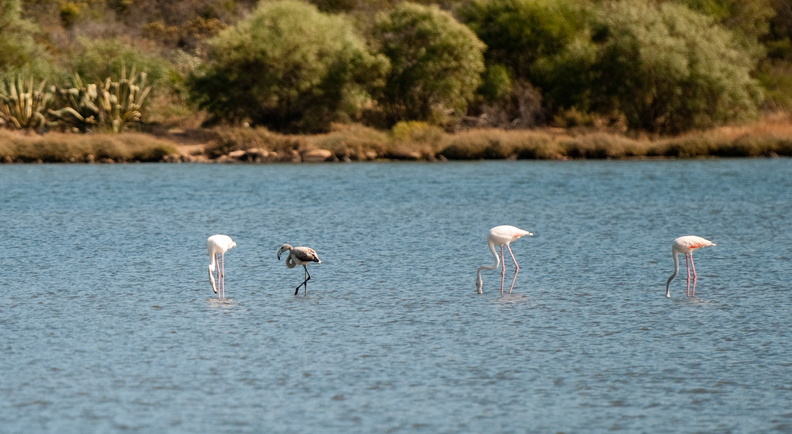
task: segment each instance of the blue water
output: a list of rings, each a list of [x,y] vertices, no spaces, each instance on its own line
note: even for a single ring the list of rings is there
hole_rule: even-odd
[[[0,300],[0,433],[216,432],[441,433],[476,432],[791,432],[792,420],[792,159],[755,160],[306,164],[297,165],[0,165],[0,265],[3,296]],[[490,226],[513,224],[536,234],[511,245],[521,267],[513,293],[501,296],[499,271],[484,272],[484,295],[475,294],[475,268],[493,262],[484,239]],[[694,254],[699,278],[695,297],[687,298],[682,275],[673,282],[671,299],[665,297],[665,281],[672,271],[671,240],[691,233],[718,243]],[[231,235],[238,245],[226,254],[226,301],[217,301],[208,283],[205,239],[216,232]],[[314,247],[324,263],[312,265],[307,295],[292,295],[304,272],[275,259],[276,248],[285,243]]]

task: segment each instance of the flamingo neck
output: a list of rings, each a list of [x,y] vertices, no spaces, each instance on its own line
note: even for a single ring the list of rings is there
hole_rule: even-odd
[[[667,281],[667,286],[666,297],[670,297],[670,284],[673,279],[678,275],[679,269],[679,262],[678,255],[676,252],[672,252],[672,256],[674,261],[674,265],[675,269],[673,274],[671,275]]]
[[[216,254],[212,253],[210,253],[210,261],[209,268],[211,272],[215,271],[217,264]]]
[[[208,272],[211,285],[214,293],[217,293],[217,287],[215,279],[213,274],[216,268],[217,262],[216,256],[213,252],[210,255],[210,263],[208,267]]]
[[[476,282],[479,293],[482,293],[483,279],[481,273],[483,269],[492,270],[497,268],[500,264],[500,259],[494,244],[492,241],[488,241],[488,246],[495,260],[494,264],[490,266],[482,265],[477,270],[477,280]]]

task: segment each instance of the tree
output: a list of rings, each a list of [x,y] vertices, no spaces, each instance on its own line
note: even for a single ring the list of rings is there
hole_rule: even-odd
[[[485,57],[488,64],[500,64],[510,68],[515,77],[530,79],[531,68],[538,59],[560,51],[575,37],[584,22],[582,13],[579,8],[565,0],[475,0],[459,9],[459,13],[463,20],[487,46]]]
[[[188,82],[193,100],[219,121],[240,122],[245,120],[277,130],[302,131],[319,131],[327,129],[331,122],[342,122],[358,117],[371,102],[370,92],[383,84],[383,78],[387,70],[387,60],[383,57],[372,54],[361,37],[355,33],[352,24],[344,17],[321,13],[316,7],[300,1],[287,0],[272,2],[262,2],[248,17],[217,35],[209,44],[209,61],[204,70],[193,76]]]
[[[391,124],[404,120],[429,121],[438,124],[447,123],[455,117],[465,113],[467,106],[481,82],[480,76],[484,69],[483,56],[484,45],[469,28],[455,20],[451,14],[441,10],[436,6],[424,6],[413,3],[403,3],[388,14],[380,16],[375,29],[375,37],[382,53],[390,59],[391,69],[381,101]]]

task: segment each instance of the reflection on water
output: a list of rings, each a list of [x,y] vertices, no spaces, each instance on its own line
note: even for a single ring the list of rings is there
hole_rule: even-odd
[[[225,166],[219,165],[78,165],[0,166],[0,233],[5,253],[0,258],[5,296],[0,301],[0,324],[4,330],[0,420],[3,432],[170,431],[193,432],[372,432],[679,431],[746,432],[789,431],[792,296],[788,258],[792,257],[792,180],[789,159],[601,162],[475,162],[471,163]],[[509,294],[513,265],[508,261],[504,295],[500,294],[500,270],[484,271],[484,295],[475,294],[476,267],[493,260],[485,242],[488,228],[508,223],[538,234],[511,245],[521,267]],[[697,297],[684,297],[684,280],[674,282],[671,299],[665,299],[665,281],[673,270],[670,241],[683,234],[698,234],[719,244],[696,257]],[[314,247],[324,262],[313,269],[308,294],[294,297],[295,274],[274,257],[283,242]],[[238,245],[226,257],[227,300],[218,301],[207,280],[205,238],[218,232],[232,236]],[[772,240],[774,248],[766,249],[757,240]]]

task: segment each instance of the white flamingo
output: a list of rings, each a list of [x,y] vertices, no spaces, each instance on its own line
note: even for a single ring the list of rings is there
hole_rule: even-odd
[[[694,250],[705,247],[716,246],[716,244],[701,237],[689,235],[677,238],[673,241],[672,248],[672,253],[675,268],[674,273],[668,278],[667,285],[666,297],[670,297],[670,286],[671,282],[677,275],[679,271],[679,263],[678,254],[685,254],[687,273],[687,280],[686,295],[691,296],[695,295],[695,288],[697,279],[697,275],[694,264],[692,254]],[[693,282],[692,293],[690,286],[690,269],[693,268]]]
[[[213,291],[217,294],[219,299],[225,299],[225,289],[224,254],[237,244],[228,236],[219,234],[211,236],[207,239],[207,246],[210,259],[210,263],[208,267],[210,281]],[[217,269],[217,285],[213,274]],[[221,255],[218,263],[217,255]],[[218,288],[220,292],[218,293]]]
[[[293,247],[288,244],[283,244],[277,253],[278,261],[283,252],[289,251],[286,261],[286,266],[289,268],[293,268],[297,265],[303,266],[305,279],[301,284],[296,287],[295,294],[296,296],[298,294],[300,286],[306,287],[304,291],[307,296],[307,281],[311,279],[311,277],[307,269],[307,265],[312,262],[322,263],[314,249],[307,247]]]
[[[502,264],[502,268],[501,295],[504,291],[505,277],[505,262],[504,245],[508,249],[515,265],[515,275],[509,292],[512,292],[515,280],[520,268],[516,260],[510,247],[510,243],[524,236],[530,236],[535,235],[529,232],[510,225],[502,225],[491,228],[487,237],[488,246],[495,259],[495,263],[491,266],[480,266],[477,271],[476,287],[479,294],[483,293],[483,281],[481,273],[483,269],[493,270]],[[503,259],[502,262],[495,248],[496,245],[500,246],[500,254]]]

